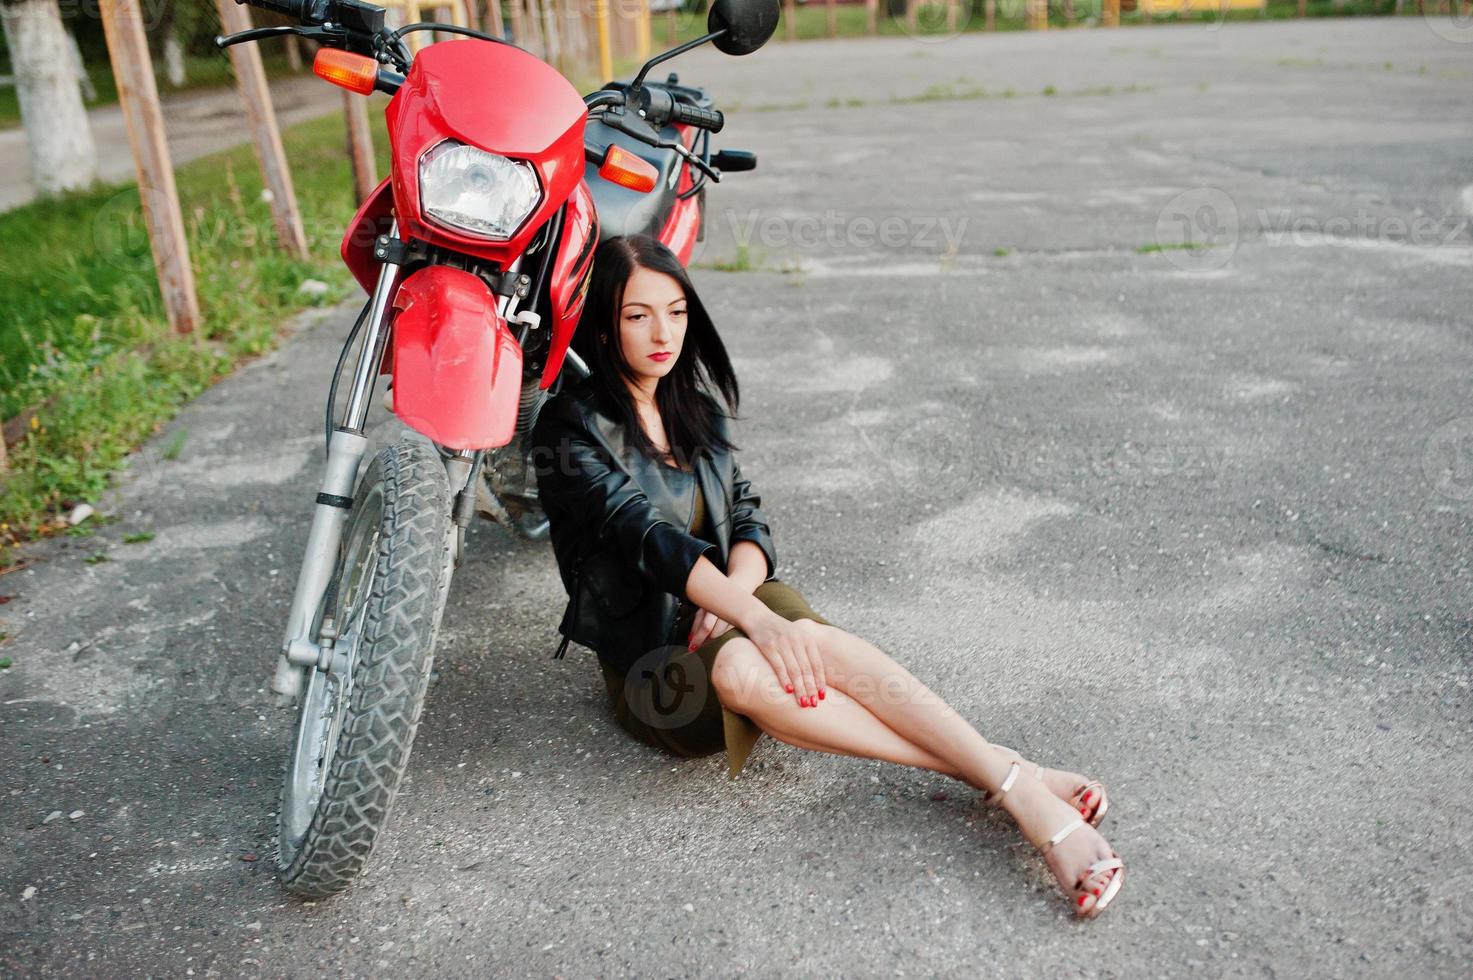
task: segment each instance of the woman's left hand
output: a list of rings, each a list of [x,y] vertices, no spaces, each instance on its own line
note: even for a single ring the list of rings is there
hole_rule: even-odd
[[[699,609],[694,619],[688,645],[691,650],[699,649],[708,639],[717,637],[732,628],[732,624],[728,623],[706,609]]]

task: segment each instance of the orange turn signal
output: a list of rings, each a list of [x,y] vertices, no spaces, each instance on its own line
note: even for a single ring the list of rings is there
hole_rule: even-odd
[[[367,95],[373,93],[378,71],[378,64],[373,58],[350,52],[325,47],[319,49],[314,57],[313,70],[316,75],[331,83],[360,94]]]
[[[653,189],[658,181],[658,172],[654,166],[639,156],[617,145],[610,145],[604,161],[599,170],[599,176],[611,182],[645,194]]]

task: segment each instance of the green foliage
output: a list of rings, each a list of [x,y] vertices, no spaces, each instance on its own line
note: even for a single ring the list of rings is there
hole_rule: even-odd
[[[269,205],[261,199],[262,182],[250,145],[180,166],[176,176],[202,311],[201,329],[189,337],[172,333],[165,319],[134,187],[104,188],[37,203],[0,214],[0,240],[27,244],[0,251],[0,419],[37,409],[26,436],[10,450],[10,472],[0,485],[0,567],[6,544],[57,528],[55,514],[80,501],[96,500],[127,455],[192,398],[244,360],[274,347],[283,318],[316,301],[297,292],[302,280],[315,277],[334,286],[326,301],[336,301],[355,289],[336,254],[340,237],[354,210],[350,165],[343,151],[344,120],[337,113],[282,132],[311,252],[308,261],[293,260],[276,248]],[[379,113],[373,111],[381,172],[387,172],[387,144]],[[177,458],[187,436],[181,430],[164,450],[164,459]]]

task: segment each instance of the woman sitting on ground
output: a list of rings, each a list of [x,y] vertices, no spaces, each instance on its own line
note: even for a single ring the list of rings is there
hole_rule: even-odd
[[[814,612],[799,591],[776,577],[771,529],[734,457],[727,424],[738,408],[738,386],[726,350],[677,257],[648,236],[628,236],[601,245],[575,344],[594,373],[560,390],[542,408],[532,436],[539,491],[569,602],[559,631],[570,638],[596,650],[618,722],[633,737],[677,756],[702,756],[725,750],[734,777],[762,732],[800,748],[927,768],[965,782],[1011,813],[1082,916],[1102,912],[1123,883],[1124,865],[1096,828],[1107,810],[1103,786],[1070,771],[1044,768],[984,739],[966,720],[886,653]],[[724,412],[702,378],[724,397],[732,412]]]

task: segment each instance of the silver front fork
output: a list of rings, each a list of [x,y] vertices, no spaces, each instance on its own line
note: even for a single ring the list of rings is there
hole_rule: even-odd
[[[310,526],[305,553],[299,573],[282,649],[271,684],[271,690],[295,700],[300,694],[304,669],[317,664],[321,654],[316,637],[310,634],[333,571],[356,484],[359,467],[369,445],[363,431],[389,332],[388,321],[391,301],[398,284],[400,267],[388,261],[383,264],[366,321],[368,329],[355,371],[347,409],[341,426],[333,432],[329,443],[327,463]],[[398,238],[397,221],[389,234]]]

